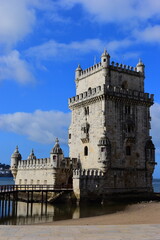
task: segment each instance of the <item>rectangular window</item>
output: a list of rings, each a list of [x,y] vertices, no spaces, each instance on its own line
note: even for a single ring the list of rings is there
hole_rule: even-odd
[[[105,150],[105,147],[101,147],[101,152],[105,152],[106,148]]]
[[[131,155],[131,148],[132,147],[128,146],[126,148],[126,155],[129,156]]]
[[[125,106],[125,114],[131,114],[131,107],[129,106]]]

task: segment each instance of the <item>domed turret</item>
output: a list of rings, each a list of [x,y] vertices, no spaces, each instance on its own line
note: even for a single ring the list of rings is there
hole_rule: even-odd
[[[144,74],[144,70],[145,66],[140,58],[139,61],[137,65],[136,64],[137,70],[137,72],[140,72]]]
[[[55,144],[50,153],[50,157],[52,164],[53,162],[53,167],[57,168],[58,166],[59,168],[64,157],[63,154],[63,152],[59,144],[59,141],[57,137],[56,140]]]
[[[20,152],[19,154],[18,146],[17,146],[14,152],[11,157],[11,171],[14,177],[15,180],[17,173],[18,162],[21,161],[22,158]]]
[[[56,138],[56,141],[54,142],[56,142],[54,146],[51,151],[52,154],[62,154],[63,152],[61,148],[60,147],[58,138]]]
[[[32,148],[32,150],[29,156],[28,155],[28,160],[36,160],[36,156],[34,154],[34,150]]]
[[[110,64],[110,56],[107,52],[105,49],[101,56],[101,63],[103,70],[103,75],[106,76],[107,74],[107,68]]]
[[[75,72],[75,79],[78,79],[80,77],[82,70],[81,66],[79,65],[81,64],[79,64]]]

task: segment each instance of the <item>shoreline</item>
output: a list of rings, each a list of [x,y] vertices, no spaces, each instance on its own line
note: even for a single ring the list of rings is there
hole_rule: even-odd
[[[141,224],[160,224],[160,202],[151,201],[149,202],[144,202],[133,204],[128,205],[124,210],[109,214],[105,215],[96,216],[83,218],[76,219],[72,219],[62,220],[48,223],[44,223],[34,224],[37,225],[57,225],[61,226],[84,225],[120,225]]]

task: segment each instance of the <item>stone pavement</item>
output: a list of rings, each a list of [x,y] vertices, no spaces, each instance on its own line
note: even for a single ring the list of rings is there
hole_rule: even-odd
[[[23,226],[0,226],[0,240],[22,240],[20,239],[27,240],[66,240],[143,240],[160,240],[160,224],[144,224],[146,225],[140,224],[142,225],[110,225],[80,226]]]

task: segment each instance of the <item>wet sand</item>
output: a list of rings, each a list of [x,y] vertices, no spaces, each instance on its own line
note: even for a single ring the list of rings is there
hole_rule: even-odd
[[[57,221],[50,223],[44,223],[41,225],[58,225],[60,226],[65,225],[69,226],[70,225],[119,225],[140,224],[160,224],[160,202],[154,202],[150,201],[152,202],[145,202],[134,204],[128,205],[125,209],[125,210],[110,214],[101,216],[90,217],[86,218],[74,219],[67,220]]]

